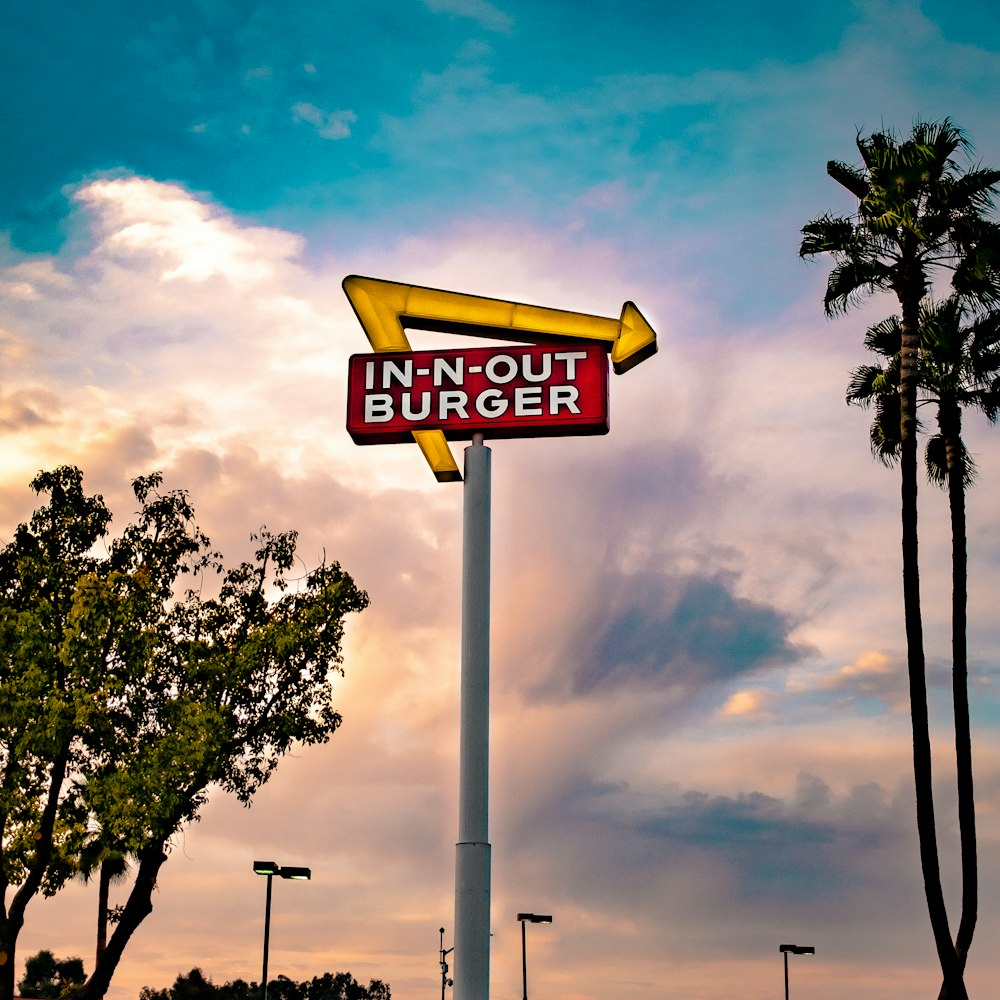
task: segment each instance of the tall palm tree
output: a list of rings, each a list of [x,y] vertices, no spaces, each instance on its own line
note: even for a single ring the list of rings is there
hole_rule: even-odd
[[[963,971],[976,925],[978,905],[977,843],[968,687],[966,490],[975,482],[975,464],[962,438],[962,409],[971,407],[983,413],[992,424],[1000,415],[1000,311],[973,318],[962,299],[956,295],[942,303],[927,301],[920,308],[920,362],[918,402],[936,405],[937,432],[929,438],[924,456],[929,477],[948,491],[952,541],[952,682],[962,879],[962,911],[954,946]],[[854,371],[847,392],[847,402],[876,408],[870,436],[873,454],[889,466],[899,457],[898,383],[901,324],[896,315],[869,328],[864,344],[885,359],[881,364],[861,366]]]
[[[807,258],[829,253],[834,259],[823,304],[828,315],[842,313],[867,294],[882,291],[895,294],[901,311],[898,388],[904,621],[906,638],[918,840],[925,895],[937,952],[949,1000],[968,1000],[962,970],[952,939],[941,883],[932,788],[932,766],[918,565],[917,398],[919,363],[919,308],[938,269],[951,269],[954,286],[988,301],[996,291],[997,262],[1000,258],[1000,228],[987,217],[1000,176],[1000,171],[971,168],[963,172],[954,155],[969,152],[969,144],[962,131],[947,120],[936,123],[917,122],[904,141],[888,130],[856,138],[861,166],[830,160],[827,173],[857,199],[857,211],[851,216],[824,215],[803,227],[800,255]]]

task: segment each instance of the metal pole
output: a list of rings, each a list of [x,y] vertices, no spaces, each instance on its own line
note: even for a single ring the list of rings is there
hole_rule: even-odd
[[[488,841],[490,566],[491,450],[483,445],[483,435],[477,434],[465,452],[463,551],[459,825],[456,853],[455,952],[455,1000],[489,1000],[490,919],[490,845]]]
[[[262,1000],[267,1000],[267,980],[268,966],[269,932],[271,905],[272,883],[273,873],[267,873],[266,901],[264,929],[263,952],[263,960],[262,983],[261,987],[262,993]]]
[[[784,976],[785,996],[785,1000],[789,1000],[789,985],[788,962],[788,951],[783,952],[784,958]]]
[[[445,1000],[446,990],[446,986],[453,984],[447,975],[449,968],[446,958],[454,949],[444,949],[443,942],[443,938],[445,929],[440,927],[440,961],[442,981],[442,1000]]]
[[[522,949],[522,971],[523,993],[523,1000],[527,1000],[526,962],[526,941],[525,922],[523,919],[521,923]]]

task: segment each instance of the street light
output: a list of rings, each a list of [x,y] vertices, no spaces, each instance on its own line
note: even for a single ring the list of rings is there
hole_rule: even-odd
[[[530,913],[518,913],[516,918],[521,924],[522,950],[522,971],[523,993],[523,1000],[527,1000],[526,950],[526,940],[525,927],[526,923],[552,923],[553,919],[551,915],[545,915]]]
[[[267,979],[272,882],[273,875],[278,875],[282,878],[292,880],[311,880],[311,870],[307,867],[280,867],[275,861],[254,861],[253,870],[255,874],[267,876],[267,882],[263,948],[262,1000],[267,1000]]]
[[[784,970],[785,1000],[789,1000],[788,954],[803,955],[815,955],[815,948],[812,946],[800,946],[792,944],[781,944],[778,951],[784,955]]]

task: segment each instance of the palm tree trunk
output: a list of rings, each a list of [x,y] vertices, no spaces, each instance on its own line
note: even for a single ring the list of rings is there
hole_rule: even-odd
[[[912,736],[917,828],[921,869],[932,932],[949,1000],[968,1000],[961,969],[953,944],[941,882],[933,799],[933,779],[918,563],[918,473],[916,404],[919,355],[918,309],[924,285],[915,271],[911,274],[904,273],[898,292],[901,308],[902,331],[900,357],[901,510],[904,613]]]
[[[954,583],[953,588],[953,688],[957,769],[958,807],[962,865],[962,915],[956,942],[956,949],[960,963],[964,967],[977,919],[978,895],[977,844],[968,678],[966,622],[967,610],[967,563],[965,521],[964,488],[960,485],[953,492],[952,511],[954,525],[960,522],[961,528],[956,527],[953,542]]]
[[[932,762],[919,589],[918,554],[916,522],[917,465],[916,444],[914,440],[910,448],[904,441],[901,454],[902,478],[902,528],[904,610],[912,735],[917,828],[920,860],[928,911],[945,986],[949,1000],[968,1000],[950,931],[941,881],[935,822],[932,781]]]
[[[955,950],[960,968],[964,971],[978,916],[978,880],[977,839],[968,684],[967,641],[967,544],[965,494],[965,462],[961,439],[961,410],[955,406],[940,409],[941,432],[946,444],[946,466],[952,534],[952,648],[953,662],[952,677],[960,847],[962,871],[962,912],[955,943]],[[939,1000],[949,997],[946,982],[941,989]]]

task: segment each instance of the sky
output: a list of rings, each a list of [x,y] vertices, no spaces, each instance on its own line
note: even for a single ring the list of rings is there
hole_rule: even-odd
[[[303,562],[338,559],[372,600],[348,626],[344,677],[335,681],[344,724],[328,745],[294,752],[248,809],[218,793],[174,845],[147,919],[129,945],[108,997],[127,1000],[196,966],[215,981],[260,978],[265,883],[250,870],[255,857],[313,868],[310,883],[275,882],[269,971],[300,979],[338,970],[387,981],[398,1000],[439,990],[439,927],[452,944],[457,788],[462,485],[437,484],[414,445],[356,447],[345,432],[347,358],[369,347],[340,285],[352,273],[613,317],[632,299],[658,332],[659,353],[612,383],[608,436],[493,442],[491,716],[492,1000],[521,997],[520,911],[552,913],[553,924],[528,927],[529,990],[545,1000],[590,1000],[623,993],[659,1000],[763,1000],[784,989],[779,943],[813,944],[816,957],[791,959],[791,992],[799,999],[936,997],[939,981],[917,860],[901,614],[897,476],[870,458],[867,414],[843,403],[850,370],[865,361],[863,330],[895,309],[880,297],[833,321],[821,309],[828,263],[799,261],[800,227],[815,216],[852,207],[824,170],[829,158],[854,162],[856,133],[951,117],[975,143],[974,162],[1000,166],[1000,26],[992,6],[972,0],[866,0],[832,3],[604,0],[175,0],[8,2],[0,44],[0,540],[35,507],[28,483],[37,471],[72,462],[125,525],[135,508],[130,478],[160,469],[167,487],[189,490],[203,527],[231,563],[249,553],[251,531],[298,529]],[[1000,968],[1000,628],[994,606],[1000,583],[1000,435],[972,415],[965,426],[980,476],[969,498],[971,678],[980,841],[981,915],[967,975],[971,996],[995,995]],[[922,574],[942,864],[953,927],[959,911],[950,717],[948,510],[938,489],[921,487]],[[92,963],[96,889],[77,885],[29,908],[18,961],[44,947]],[[415,333],[415,349],[451,346],[448,336]]]

